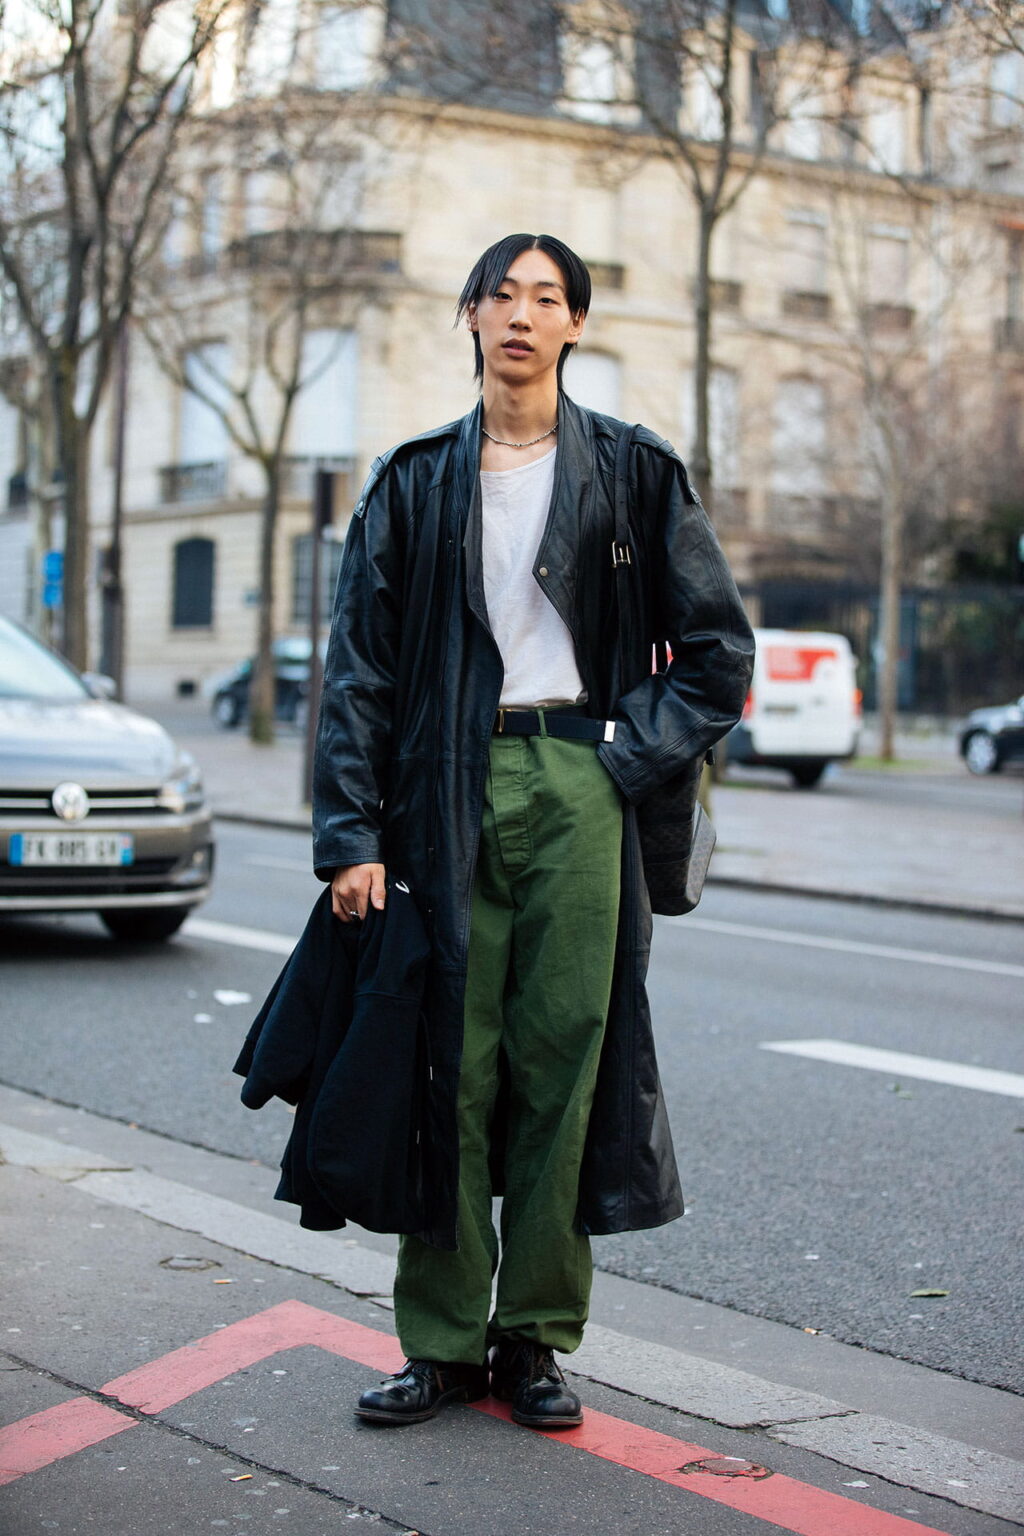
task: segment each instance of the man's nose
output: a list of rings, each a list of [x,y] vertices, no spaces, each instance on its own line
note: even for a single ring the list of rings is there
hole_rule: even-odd
[[[517,328],[527,328],[529,325],[529,318],[528,305],[525,300],[521,299],[515,303],[512,314],[510,318],[510,324]]]

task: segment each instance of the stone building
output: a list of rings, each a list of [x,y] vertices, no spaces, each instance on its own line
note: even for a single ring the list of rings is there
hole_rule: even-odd
[[[560,235],[589,262],[595,279],[593,311],[565,384],[580,402],[654,427],[687,456],[693,432],[695,208],[685,175],[640,109],[639,70],[655,67],[630,30],[638,13],[623,5],[569,34],[540,5],[533,53],[508,48],[511,79],[501,75],[501,10],[467,1],[417,6],[271,0],[254,31],[240,11],[210,69],[190,177],[168,225],[157,296],[172,299],[179,370],[204,390],[205,400],[172,381],[137,327],[131,347],[123,501],[128,697],[147,701],[203,685],[254,648],[264,475],[212,407],[244,373],[253,317],[286,282],[297,249],[321,277],[303,322],[301,376],[286,439],[274,557],[275,631],[301,634],[309,621],[312,470],[319,464],[337,471],[337,531],[343,537],[350,502],[373,457],[392,443],[463,413],[475,400],[470,339],[451,328],[456,297],[473,260],[492,239],[517,228]],[[1019,474],[1024,436],[1024,185],[1020,56],[975,51],[957,16],[925,29],[895,26],[849,70],[835,44],[789,39],[791,96],[761,158],[754,157],[756,54],[781,0],[746,8],[737,46],[737,141],[730,176],[750,179],[713,237],[710,507],[756,619],[765,582],[874,579],[887,498],[898,494],[910,528],[913,575],[942,577],[948,517],[970,524],[995,482]],[[223,149],[269,105],[315,125],[316,161],[340,170],[329,198],[310,202],[316,237],[296,246],[295,174],[253,129],[246,156]],[[0,526],[0,608],[15,613],[29,544],[23,435],[10,408],[0,411],[0,466],[10,493]],[[658,56],[659,79],[671,81],[673,121],[697,155],[711,155],[721,125],[698,45],[685,58]],[[99,421],[92,466],[96,549],[108,541],[116,425],[111,397]],[[458,19],[463,43],[487,24],[486,71],[424,40],[443,12]],[[252,397],[272,426],[275,392],[255,370]],[[32,618],[31,586],[19,605]]]

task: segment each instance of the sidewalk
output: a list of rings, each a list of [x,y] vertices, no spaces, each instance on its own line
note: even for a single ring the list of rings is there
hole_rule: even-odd
[[[1024,778],[1009,773],[982,780],[971,778],[956,757],[953,739],[933,733],[898,738],[899,763],[890,769],[867,764],[833,765],[818,790],[794,791],[785,774],[734,770],[714,789],[713,810],[719,841],[709,874],[712,881],[1024,919]],[[286,726],[272,747],[254,747],[242,731],[222,731],[212,726],[205,701],[176,701],[172,704],[137,705],[162,720],[201,763],[213,807],[220,817],[307,828],[310,813],[301,801],[304,739]],[[864,752],[873,750],[872,734],[865,732]]]
[[[351,1228],[337,1235],[303,1232],[290,1208],[273,1205],[268,1170],[0,1088],[0,1204],[7,1236],[0,1278],[4,1298],[3,1423],[0,1433],[0,1529],[8,1536],[58,1529],[67,1536],[186,1536],[218,1529],[249,1536],[285,1529],[304,1536],[368,1527],[415,1536],[759,1536],[994,1536],[1024,1527],[1024,1463],[1021,1459],[1019,1397],[599,1272],[586,1344],[567,1362],[587,1407],[583,1429],[547,1436],[513,1426],[498,1403],[450,1409],[426,1425],[388,1432],[357,1424],[350,1409],[358,1390],[400,1362],[390,1311],[393,1242]]]

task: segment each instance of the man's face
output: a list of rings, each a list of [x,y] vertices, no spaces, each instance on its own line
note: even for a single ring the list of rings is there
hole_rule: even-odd
[[[567,301],[563,275],[555,262],[541,250],[529,250],[520,254],[509,268],[504,281],[492,295],[469,307],[468,318],[469,328],[478,333],[484,361],[485,381],[488,377],[510,383],[532,382],[555,370],[564,344],[576,342],[583,331],[584,316],[571,314]]]

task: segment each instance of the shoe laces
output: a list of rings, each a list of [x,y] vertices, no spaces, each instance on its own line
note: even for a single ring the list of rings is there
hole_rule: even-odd
[[[518,1355],[523,1361],[525,1376],[530,1383],[550,1377],[558,1381],[564,1381],[563,1373],[555,1361],[552,1349],[524,1340],[517,1343],[511,1356],[512,1361]]]
[[[422,1359],[407,1359],[400,1371],[394,1373],[391,1379],[398,1381],[410,1376],[420,1379],[431,1379],[437,1368],[435,1362]]]

